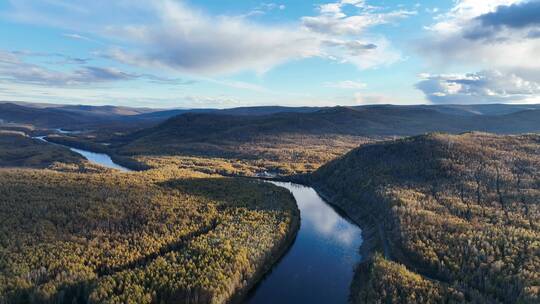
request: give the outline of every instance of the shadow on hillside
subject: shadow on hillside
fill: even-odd
[[[157,184],[163,187],[172,188],[180,191],[185,194],[203,197],[217,204],[220,209],[225,208],[233,208],[237,207],[246,208],[252,210],[273,210],[284,209],[283,205],[278,203],[283,194],[278,187],[262,181],[252,179],[242,178],[217,177],[215,178],[197,178],[175,179]]]

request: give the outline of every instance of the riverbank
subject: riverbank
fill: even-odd
[[[293,245],[299,231],[301,223],[300,211],[296,204],[296,207],[291,218],[291,222],[288,228],[288,231],[285,238],[275,246],[275,247],[265,260],[261,264],[256,272],[251,279],[247,281],[245,286],[238,290],[236,293],[227,303],[232,304],[242,304],[253,290],[272,270],[287,253]]]
[[[266,201],[259,205],[254,202],[250,202],[255,194],[250,191],[256,190],[250,186],[247,191],[252,195],[242,194],[244,191],[236,190],[239,200],[234,202],[234,204],[241,204],[237,207],[241,208],[243,203],[252,210],[247,218],[264,216],[277,216],[276,212],[280,213],[279,217],[282,220],[268,218],[269,222],[272,221],[276,224],[281,223],[287,223],[287,228],[284,230],[281,224],[272,229],[258,231],[258,228],[254,229],[247,229],[248,233],[245,240],[239,243],[240,246],[247,246],[245,249],[252,247],[252,249],[246,251],[251,253],[246,256],[250,262],[248,267],[244,269],[238,265],[231,269],[239,271],[240,275],[226,275],[221,282],[226,285],[226,296],[210,289],[206,293],[203,289],[198,292],[194,291],[185,293],[185,297],[190,295],[196,298],[198,293],[200,303],[206,303],[205,301],[212,298],[220,303],[242,303],[248,295],[251,290],[262,280],[288,251],[294,243],[296,237],[300,227],[300,211],[297,204],[292,195],[280,187],[273,185],[266,185],[256,187],[264,192],[256,196],[261,196],[259,200],[264,200]],[[199,193],[201,185],[206,188],[206,182],[198,182],[194,180],[196,188],[192,189],[189,185],[194,182],[189,182],[182,187],[186,193],[192,192],[198,196],[206,195],[206,190]],[[67,149],[76,150],[80,150],[79,154],[84,156],[96,152],[82,151],[83,146],[78,146],[78,148],[70,147],[67,142],[50,143],[58,147],[63,146]],[[152,173],[145,173],[142,175],[136,174],[131,178],[140,179],[144,179],[145,176],[151,179],[155,184],[155,178]],[[235,220],[229,224],[225,219],[228,215],[224,215],[225,222],[219,224],[227,227],[231,224],[237,225],[241,223],[240,218]],[[235,242],[235,238],[244,238],[242,234],[234,233],[232,239],[229,237],[224,239]],[[244,182],[237,180],[236,185],[247,184],[253,185],[258,183],[251,181]],[[145,267],[153,267],[154,262],[149,260],[145,263]],[[219,228],[215,231],[208,232],[211,235],[216,234],[216,232],[225,228]],[[88,161],[99,163],[100,159],[93,158]],[[167,178],[158,173],[159,170],[154,170],[158,174],[159,178]],[[261,249],[271,247],[262,251],[255,248],[262,245]],[[214,201],[219,201],[222,199],[210,198]],[[112,159],[113,164],[118,165],[116,161]],[[253,224],[246,223],[246,227]],[[98,150],[103,154],[104,150]],[[207,237],[206,236],[199,237],[203,239]],[[249,233],[255,234],[250,237]],[[44,138],[39,140],[47,141]],[[260,244],[260,242],[265,242],[265,244]],[[261,219],[254,222],[258,223]],[[269,201],[275,201],[270,204]],[[219,290],[223,290],[220,286]],[[232,181],[236,179],[229,179]]]
[[[300,228],[300,215],[297,202],[295,205],[296,210],[292,216],[290,224],[282,240],[276,243],[265,257],[256,263],[255,272],[245,277],[242,282],[230,298],[225,302],[230,303],[242,303],[255,287],[256,291],[261,282],[264,284],[268,276],[272,276],[272,271],[276,266],[280,264],[280,261],[292,247],[294,243]],[[60,136],[56,142],[67,146],[74,145],[80,148],[91,149],[97,152],[111,152],[111,158],[116,164],[117,157],[106,147],[96,147],[93,145],[88,146],[84,143],[79,144],[68,141],[64,141]],[[313,190],[322,199],[321,204],[327,203],[341,218],[345,214],[340,206],[332,201],[324,192]],[[345,283],[343,300],[344,304],[350,293],[349,288],[352,281],[353,271],[357,262],[346,267],[345,271],[350,273],[351,279]],[[289,177],[269,178],[258,178],[269,181],[288,181]],[[358,222],[353,219],[345,216],[345,220],[349,221],[359,227]],[[225,174],[230,177],[245,177],[252,179],[254,177],[230,174]],[[365,248],[359,244],[351,249],[358,254],[358,247]],[[120,164],[133,168],[133,165],[123,162]],[[335,235],[332,239],[334,240],[341,237],[341,235]],[[316,247],[328,248],[325,244]],[[364,244],[370,244],[373,243],[369,241]],[[357,234],[362,235],[362,231]],[[324,225],[322,222],[318,225]],[[320,276],[324,277],[325,273]],[[321,288],[325,288],[324,284]],[[329,211],[329,214],[334,213]],[[364,236],[367,235],[364,231]],[[260,303],[256,301],[253,303]]]
[[[362,230],[362,234],[363,240],[362,245],[359,249],[362,256],[362,263],[367,261],[377,252],[383,252],[385,256],[390,257],[391,255],[389,246],[384,245],[388,243],[377,222],[369,212],[366,212],[367,208],[361,206],[354,209],[358,210],[352,211],[350,207],[354,204],[350,202],[345,203],[344,199],[340,199],[338,195],[327,190],[323,185],[313,182],[308,175],[297,175],[288,177],[280,176],[267,180],[273,180],[297,183],[314,189],[320,197],[324,199],[327,203],[335,208],[345,215]]]
[[[377,254],[382,253],[386,259],[391,260],[392,256],[391,247],[382,227],[380,222],[376,220],[374,214],[370,210],[369,206],[357,205],[340,197],[337,193],[333,193],[320,184],[313,182],[308,175],[298,175],[289,177],[277,177],[276,180],[285,180],[312,187],[317,193],[326,202],[344,214],[355,224],[361,229],[363,242],[358,249],[362,259],[354,269],[354,277],[350,286],[350,300],[354,303],[358,302],[357,296],[359,292],[370,280],[370,273],[373,268],[373,263]]]

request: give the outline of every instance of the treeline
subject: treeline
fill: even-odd
[[[366,146],[352,151],[345,156],[318,169],[311,181],[362,224],[373,227],[380,239],[380,249],[389,260],[376,256],[369,267],[364,267],[358,281],[367,276],[369,284],[354,284],[353,297],[358,303],[410,303],[414,297],[422,302],[527,303],[539,303],[540,296],[540,135],[500,136],[477,133],[458,135],[433,134]]]
[[[265,171],[283,175],[289,175],[312,172],[325,163],[362,144],[373,140],[365,137],[334,135],[315,135],[296,133],[291,133],[276,135],[257,135],[248,140],[232,136],[205,138],[194,140],[180,137],[176,134],[167,132],[166,135],[152,135],[126,143],[122,142],[120,137],[111,138],[98,132],[72,135],[57,135],[46,138],[54,142],[92,151],[106,153],[127,166],[136,169],[160,168],[174,164],[182,168],[188,168],[203,172],[208,172],[227,175],[251,176]],[[102,143],[110,141],[110,146]]]
[[[171,168],[126,174],[107,173],[95,174],[62,173],[46,170],[0,170],[0,303],[223,303],[250,287],[268,266],[272,264],[294,235],[298,225],[298,211],[290,193],[272,185],[254,181],[218,177]]]

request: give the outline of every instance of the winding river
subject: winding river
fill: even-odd
[[[361,230],[338,211],[333,208],[320,197],[313,188],[291,183],[271,182],[276,185],[288,189],[296,199],[301,215],[301,225],[294,243],[285,255],[250,293],[246,303],[252,304],[269,303],[347,303],[354,269],[356,265],[361,259],[359,249],[362,242]],[[115,163],[108,155],[67,147],[83,156],[93,163],[126,172],[130,170]],[[39,140],[46,141],[42,136]]]
[[[297,202],[301,215],[301,226],[296,239],[289,251],[252,293],[245,303],[347,303],[355,266],[361,259],[359,250],[362,240],[360,228],[351,222],[344,216],[329,205],[319,196],[313,188],[291,183],[272,182],[291,191]]]
[[[129,172],[133,170],[127,168],[117,164],[113,161],[109,155],[101,153],[97,153],[71,147],[63,145],[52,143],[46,140],[45,136],[33,137],[38,140],[53,144],[63,146],[80,155],[87,159],[89,162],[100,165],[104,167],[115,169],[124,172]],[[62,133],[67,133],[66,131],[62,131]],[[56,130],[61,130],[60,128]],[[70,132],[73,133],[75,132]]]

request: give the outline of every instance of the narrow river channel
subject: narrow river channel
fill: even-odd
[[[113,161],[109,155],[101,153],[97,153],[71,147],[63,145],[59,145],[65,147],[78,154],[79,154],[88,160],[89,162],[100,165],[104,167],[115,169],[124,172],[129,172],[133,170],[127,168],[117,164]],[[34,137],[34,139],[40,140],[48,143],[55,144],[50,142],[45,139],[45,136],[40,136],[38,137]],[[67,133],[64,130],[63,133]],[[60,130],[62,129],[57,129]]]
[[[347,303],[354,269],[361,258],[359,251],[362,240],[360,228],[351,222],[343,215],[325,202],[316,192],[313,188],[291,183],[272,182],[291,191],[297,202],[301,215],[301,225],[297,238],[288,252],[252,293],[246,303]]]
[[[354,268],[361,258],[359,251],[362,240],[360,228],[350,221],[346,217],[323,200],[313,188],[291,183],[271,182],[276,185],[288,189],[296,199],[301,215],[301,225],[296,239],[294,243],[285,255],[250,293],[246,303],[252,304],[269,303],[279,303],[283,304],[292,303],[348,303],[349,289],[353,276]],[[130,170],[115,163],[108,155],[67,147],[83,156],[93,163],[126,172]],[[42,136],[39,140],[46,141]]]

